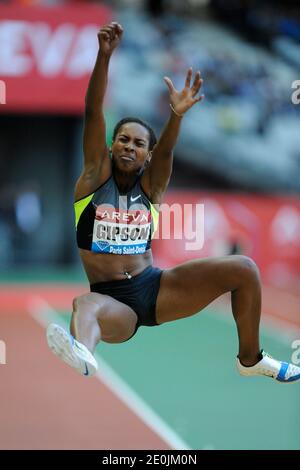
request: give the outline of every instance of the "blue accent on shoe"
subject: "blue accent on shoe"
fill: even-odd
[[[89,375],[89,373],[86,362],[85,363],[86,372],[84,372],[84,375],[87,376]]]
[[[289,380],[291,379],[285,380],[285,375],[289,365],[290,364],[286,362],[282,362],[282,364],[279,372],[277,378],[276,376],[276,380],[283,382],[291,381]]]
[[[81,349],[75,341],[74,337],[70,334],[69,334],[71,341],[73,347],[74,343],[80,351]],[[86,362],[84,362],[85,366],[85,373],[84,371],[83,375],[88,376],[89,374],[88,368]]]
[[[292,377],[291,377],[287,380],[285,381],[288,382],[294,382],[292,381],[300,380],[300,374],[297,375]]]

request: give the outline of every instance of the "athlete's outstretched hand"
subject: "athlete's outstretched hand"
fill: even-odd
[[[101,53],[105,55],[110,56],[114,50],[119,44],[121,41],[123,30],[122,26],[116,22],[111,22],[111,23],[103,26],[100,30],[98,34],[98,39]]]
[[[205,95],[196,96],[201,88],[203,81],[201,77],[200,71],[197,71],[192,85],[191,87],[192,72],[192,68],[188,68],[187,74],[185,82],[185,86],[182,91],[176,90],[170,78],[168,77],[164,77],[164,80],[168,87],[170,95],[170,103],[174,110],[178,115],[182,115],[196,103],[202,101]]]

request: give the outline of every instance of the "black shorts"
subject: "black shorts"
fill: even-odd
[[[153,326],[157,325],[156,318],[156,302],[160,286],[160,280],[163,271],[157,267],[149,266],[143,271],[130,279],[118,280],[95,283],[90,285],[90,291],[103,294],[108,295],[132,308],[138,316],[136,331],[139,326]]]

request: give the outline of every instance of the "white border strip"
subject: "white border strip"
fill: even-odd
[[[96,353],[97,361],[99,365],[99,370],[95,376],[99,381],[103,383],[133,412],[153,431],[173,449],[178,450],[191,450],[187,443],[182,440],[140,397],[136,393],[108,364],[98,353]],[[49,323],[57,321],[59,315],[41,296],[32,296],[27,306],[30,314],[42,327],[47,327]]]

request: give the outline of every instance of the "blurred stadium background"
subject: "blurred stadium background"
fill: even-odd
[[[0,79],[6,84],[6,97],[2,94],[0,108],[0,303],[0,339],[6,347],[6,365],[3,346],[0,367],[0,449],[7,449],[300,449],[300,417],[299,386],[285,387],[264,379],[241,379],[235,371],[236,335],[227,297],[220,299],[198,316],[154,329],[142,328],[133,340],[122,345],[100,345],[97,351],[100,367],[99,380],[85,381],[62,364],[47,350],[43,328],[50,319],[65,325],[69,319],[72,297],[89,289],[76,250],[72,200],[74,183],[81,169],[84,96],[97,51],[97,32],[102,23],[118,20],[125,28],[123,43],[112,59],[106,105],[108,142],[117,119],[134,114],[150,122],[158,133],[169,113],[168,96],[162,78],[168,74],[180,88],[187,68],[200,69],[204,78],[205,103],[185,117],[175,154],[174,173],[165,203],[205,203],[205,244],[201,251],[185,251],[184,240],[156,240],[153,247],[155,264],[166,267],[190,258],[240,253],[253,257],[260,268],[263,281],[263,313],[262,344],[267,351],[286,360],[300,361],[296,348],[300,343],[300,305],[300,107],[292,103],[292,82],[300,78],[300,9],[298,1],[252,0],[124,0],[106,1],[13,0],[0,2]],[[191,229],[197,230],[195,213],[191,212]]]

